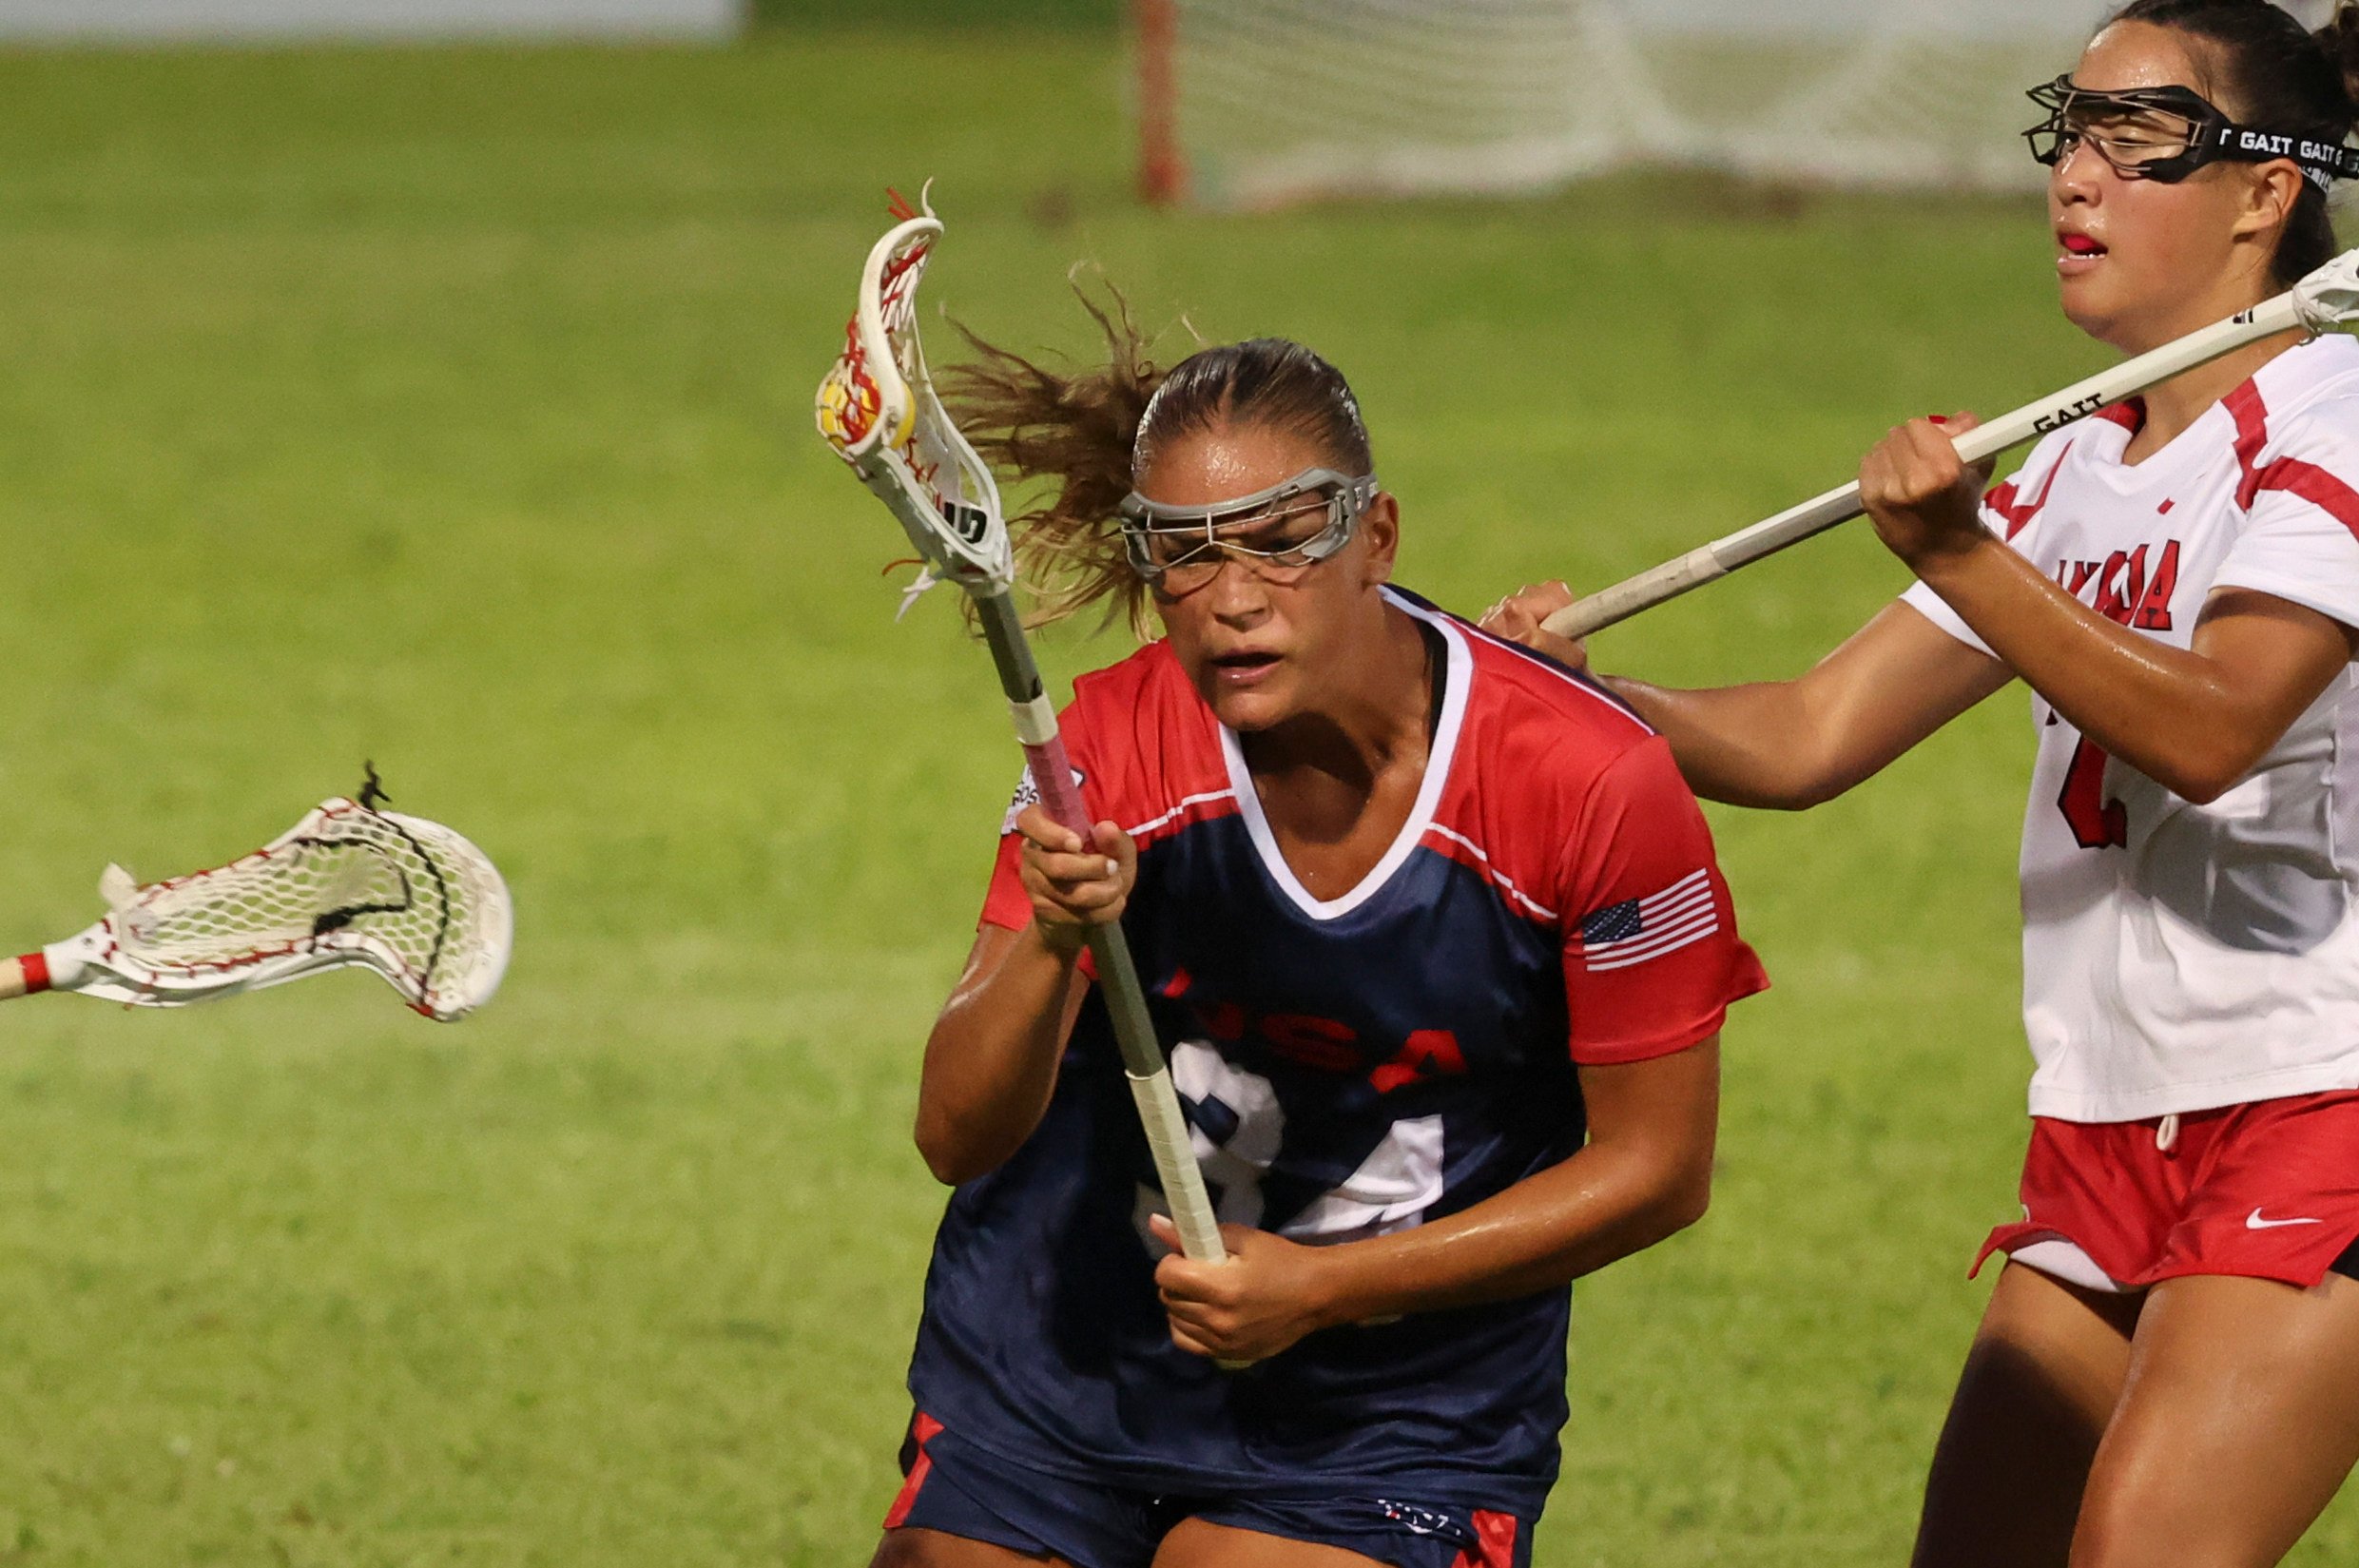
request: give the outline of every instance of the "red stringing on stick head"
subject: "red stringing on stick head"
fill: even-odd
[[[871,370],[857,311],[847,324],[844,350],[822,385],[820,413],[822,434],[841,453],[868,439],[882,413],[882,393]],[[913,331],[915,292],[933,243],[930,235],[886,259],[878,281],[879,313],[885,337],[904,380],[914,379],[918,370],[916,338]],[[897,191],[888,190],[892,216],[904,223],[918,216]]]

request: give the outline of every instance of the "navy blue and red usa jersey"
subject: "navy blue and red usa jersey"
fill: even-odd
[[[1440,632],[1443,693],[1422,789],[1396,842],[1358,887],[1330,900],[1305,891],[1278,851],[1239,750],[1162,642],[1078,682],[1064,729],[1092,816],[1121,823],[1140,845],[1138,880],[1123,920],[1220,1217],[1314,1244],[1348,1243],[1453,1214],[1574,1153],[1585,1137],[1577,1068],[1676,1053],[1719,1030],[1727,1005],[1768,983],[1735,926],[1706,825],[1663,741],[1595,684],[1395,593],[1392,601]],[[1105,1009],[1092,993],[1073,1030],[1044,1122],[1012,1159],[955,1192],[938,1235],[910,1382],[918,1407],[967,1441],[1031,1466],[1178,1494],[1359,1486],[1377,1496],[1537,1514],[1557,1471],[1569,1290],[1325,1331],[1240,1374],[1175,1349],[1154,1292],[1146,1218],[1161,1202]],[[981,918],[1014,929],[1032,919],[1007,836]]]

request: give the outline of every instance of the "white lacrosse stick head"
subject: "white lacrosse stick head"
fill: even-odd
[[[2359,317],[2359,248],[2342,253],[2297,281],[2291,290],[2296,313],[2304,326],[2314,334]]]
[[[45,950],[52,987],[134,1005],[173,1006],[267,988],[322,969],[357,964],[379,974],[419,1013],[439,1021],[454,1021],[492,998],[504,975],[512,940],[512,908],[503,878],[481,850],[447,826],[339,798],[329,799],[274,842],[227,864],[142,886],[119,866],[109,866],[99,886],[111,913],[81,935]]]
[[[1015,581],[1015,564],[996,483],[987,466],[951,420],[935,393],[925,363],[916,316],[917,289],[942,226],[920,195],[922,211],[914,213],[896,196],[899,223],[877,242],[866,260],[843,353],[824,377],[818,392],[817,417],[820,434],[893,511],[926,564],[928,580],[949,580],[979,597],[1008,590]]]

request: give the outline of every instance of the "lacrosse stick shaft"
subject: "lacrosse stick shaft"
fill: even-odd
[[[39,953],[0,960],[0,1000],[16,998],[48,989],[47,966]]]
[[[1128,945],[1118,922],[1091,928],[1089,944],[1114,1027],[1128,1078],[1184,1254],[1192,1259],[1220,1262],[1227,1254],[1183,1114]],[[1012,598],[1005,590],[974,599],[1041,803],[1054,820],[1090,840],[1093,824],[1075,782],[1056,721]]]
[[[2292,291],[1975,427],[1953,441],[1963,461],[1971,465],[2262,339],[2317,324]],[[1859,486],[1855,480],[1561,609],[1542,623],[1546,631],[1578,640],[1863,513]]]

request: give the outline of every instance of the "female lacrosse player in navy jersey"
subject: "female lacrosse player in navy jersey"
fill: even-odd
[[[1718,1036],[1727,1004],[1766,983],[1734,921],[1703,820],[1664,743],[1619,700],[1552,662],[1480,634],[1389,585],[1401,527],[1351,394],[1333,368],[1300,345],[1266,339],[1203,351],[1160,378],[1120,328],[1111,369],[1067,381],[995,354],[967,377],[964,420],[1011,469],[1062,481],[1027,538],[1079,572],[1056,609],[1103,598],[1159,618],[1166,636],[1078,683],[1064,726],[1096,828],[1085,843],[1018,792],[969,963],[927,1042],[916,1137],[930,1169],[957,1189],[938,1236],[910,1380],[916,1408],[879,1564],[1113,1567],[1388,1563],[1409,1568],[1505,1568],[1527,1561],[1563,1423],[1568,1282],[1689,1225],[1705,1208],[1715,1126]],[[1178,1257],[1110,1027],[1082,954],[1089,926],[1120,919],[1135,954],[1233,1257],[1212,1266]]]
[[[2037,1061],[2021,1221],[1999,1227],[1982,1249],[2008,1251],[1933,1462],[1917,1550],[1919,1564],[2207,1568],[2276,1562],[2315,1518],[2359,1457],[2359,343],[2288,333],[2050,434],[2013,478],[1981,497],[1937,421],[1912,420],[1866,456],[1860,482],[1879,533],[1921,581],[1802,678],[1703,692],[1610,683],[1666,736],[1701,794],[1794,809],[1840,793],[2015,677],[2030,686],[2039,750],[2021,850],[2026,1024]],[[2331,257],[2326,189],[2359,164],[2346,149],[2359,20],[2347,12],[2316,39],[2265,0],[2136,0],[2096,36],[2069,76],[2035,91],[2063,309],[2076,325],[2128,354],[2149,349],[2262,300]],[[1490,623],[1577,660],[1536,625],[1567,598],[1560,586],[1519,593]]]

